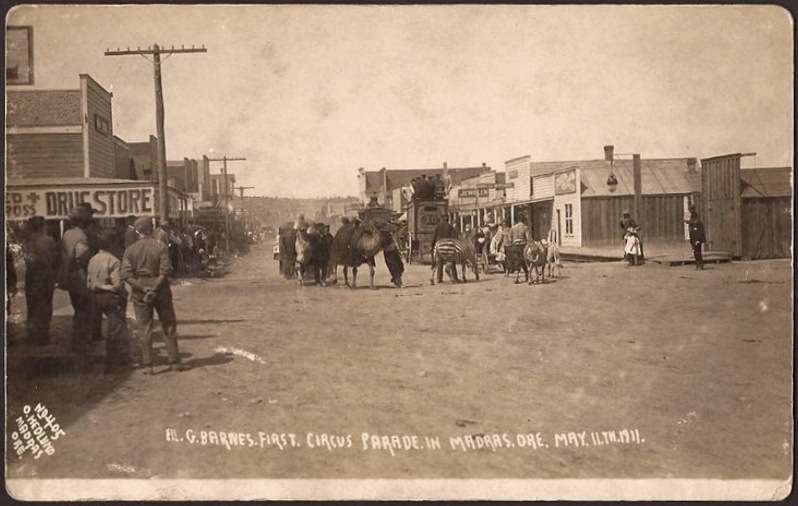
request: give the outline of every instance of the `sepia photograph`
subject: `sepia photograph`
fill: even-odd
[[[402,500],[782,501],[792,495],[794,450],[794,270],[794,18],[777,5],[270,5],[24,4],[5,9],[5,493],[17,501]]]

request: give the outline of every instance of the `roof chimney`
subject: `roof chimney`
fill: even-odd
[[[697,159],[695,158],[689,158],[687,161],[687,172],[693,174],[697,172]]]
[[[482,165],[483,168],[487,167],[486,166],[486,162],[483,162]]]
[[[612,145],[606,145],[608,146],[604,146],[604,150],[605,160],[608,162],[613,162],[614,158],[614,146]]]
[[[448,166],[447,167],[447,162],[444,161],[443,163],[443,167],[444,171],[447,170]]]

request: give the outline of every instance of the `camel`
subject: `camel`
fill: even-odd
[[[390,231],[376,227],[365,227],[358,224],[347,223],[339,229],[334,237],[332,247],[332,258],[336,265],[343,265],[344,280],[347,287],[356,289],[357,270],[362,263],[368,263],[370,275],[370,288],[374,289],[375,262],[374,258],[380,251],[384,252],[386,263],[391,274],[392,283],[396,286],[401,286],[401,277],[403,269],[401,258],[395,248],[395,242]],[[347,270],[352,267],[352,284],[349,283]],[[337,268],[334,275],[337,282]]]
[[[314,230],[309,229],[305,232],[297,232],[294,247],[296,269],[296,274],[300,285],[304,284],[305,274],[306,270],[310,269],[313,274],[315,284],[325,286],[328,269],[329,255],[329,248],[322,226],[316,226]]]
[[[296,268],[295,269],[297,279],[300,285],[304,285],[304,280],[306,267],[310,266],[310,262],[313,254],[310,242],[306,240],[302,233],[297,233],[294,246]]]

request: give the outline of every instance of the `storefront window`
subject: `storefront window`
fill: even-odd
[[[573,235],[573,204],[565,204],[565,235]]]

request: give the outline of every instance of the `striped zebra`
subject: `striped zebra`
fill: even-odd
[[[453,282],[457,282],[457,266],[458,262],[462,266],[463,283],[467,282],[466,275],[466,263],[470,263],[472,267],[476,279],[479,280],[479,276],[475,244],[467,238],[444,238],[437,241],[433,249],[432,262],[432,270],[431,285],[435,284],[436,274],[441,277],[437,282],[442,282],[442,270],[445,265],[447,268],[447,273]]]

